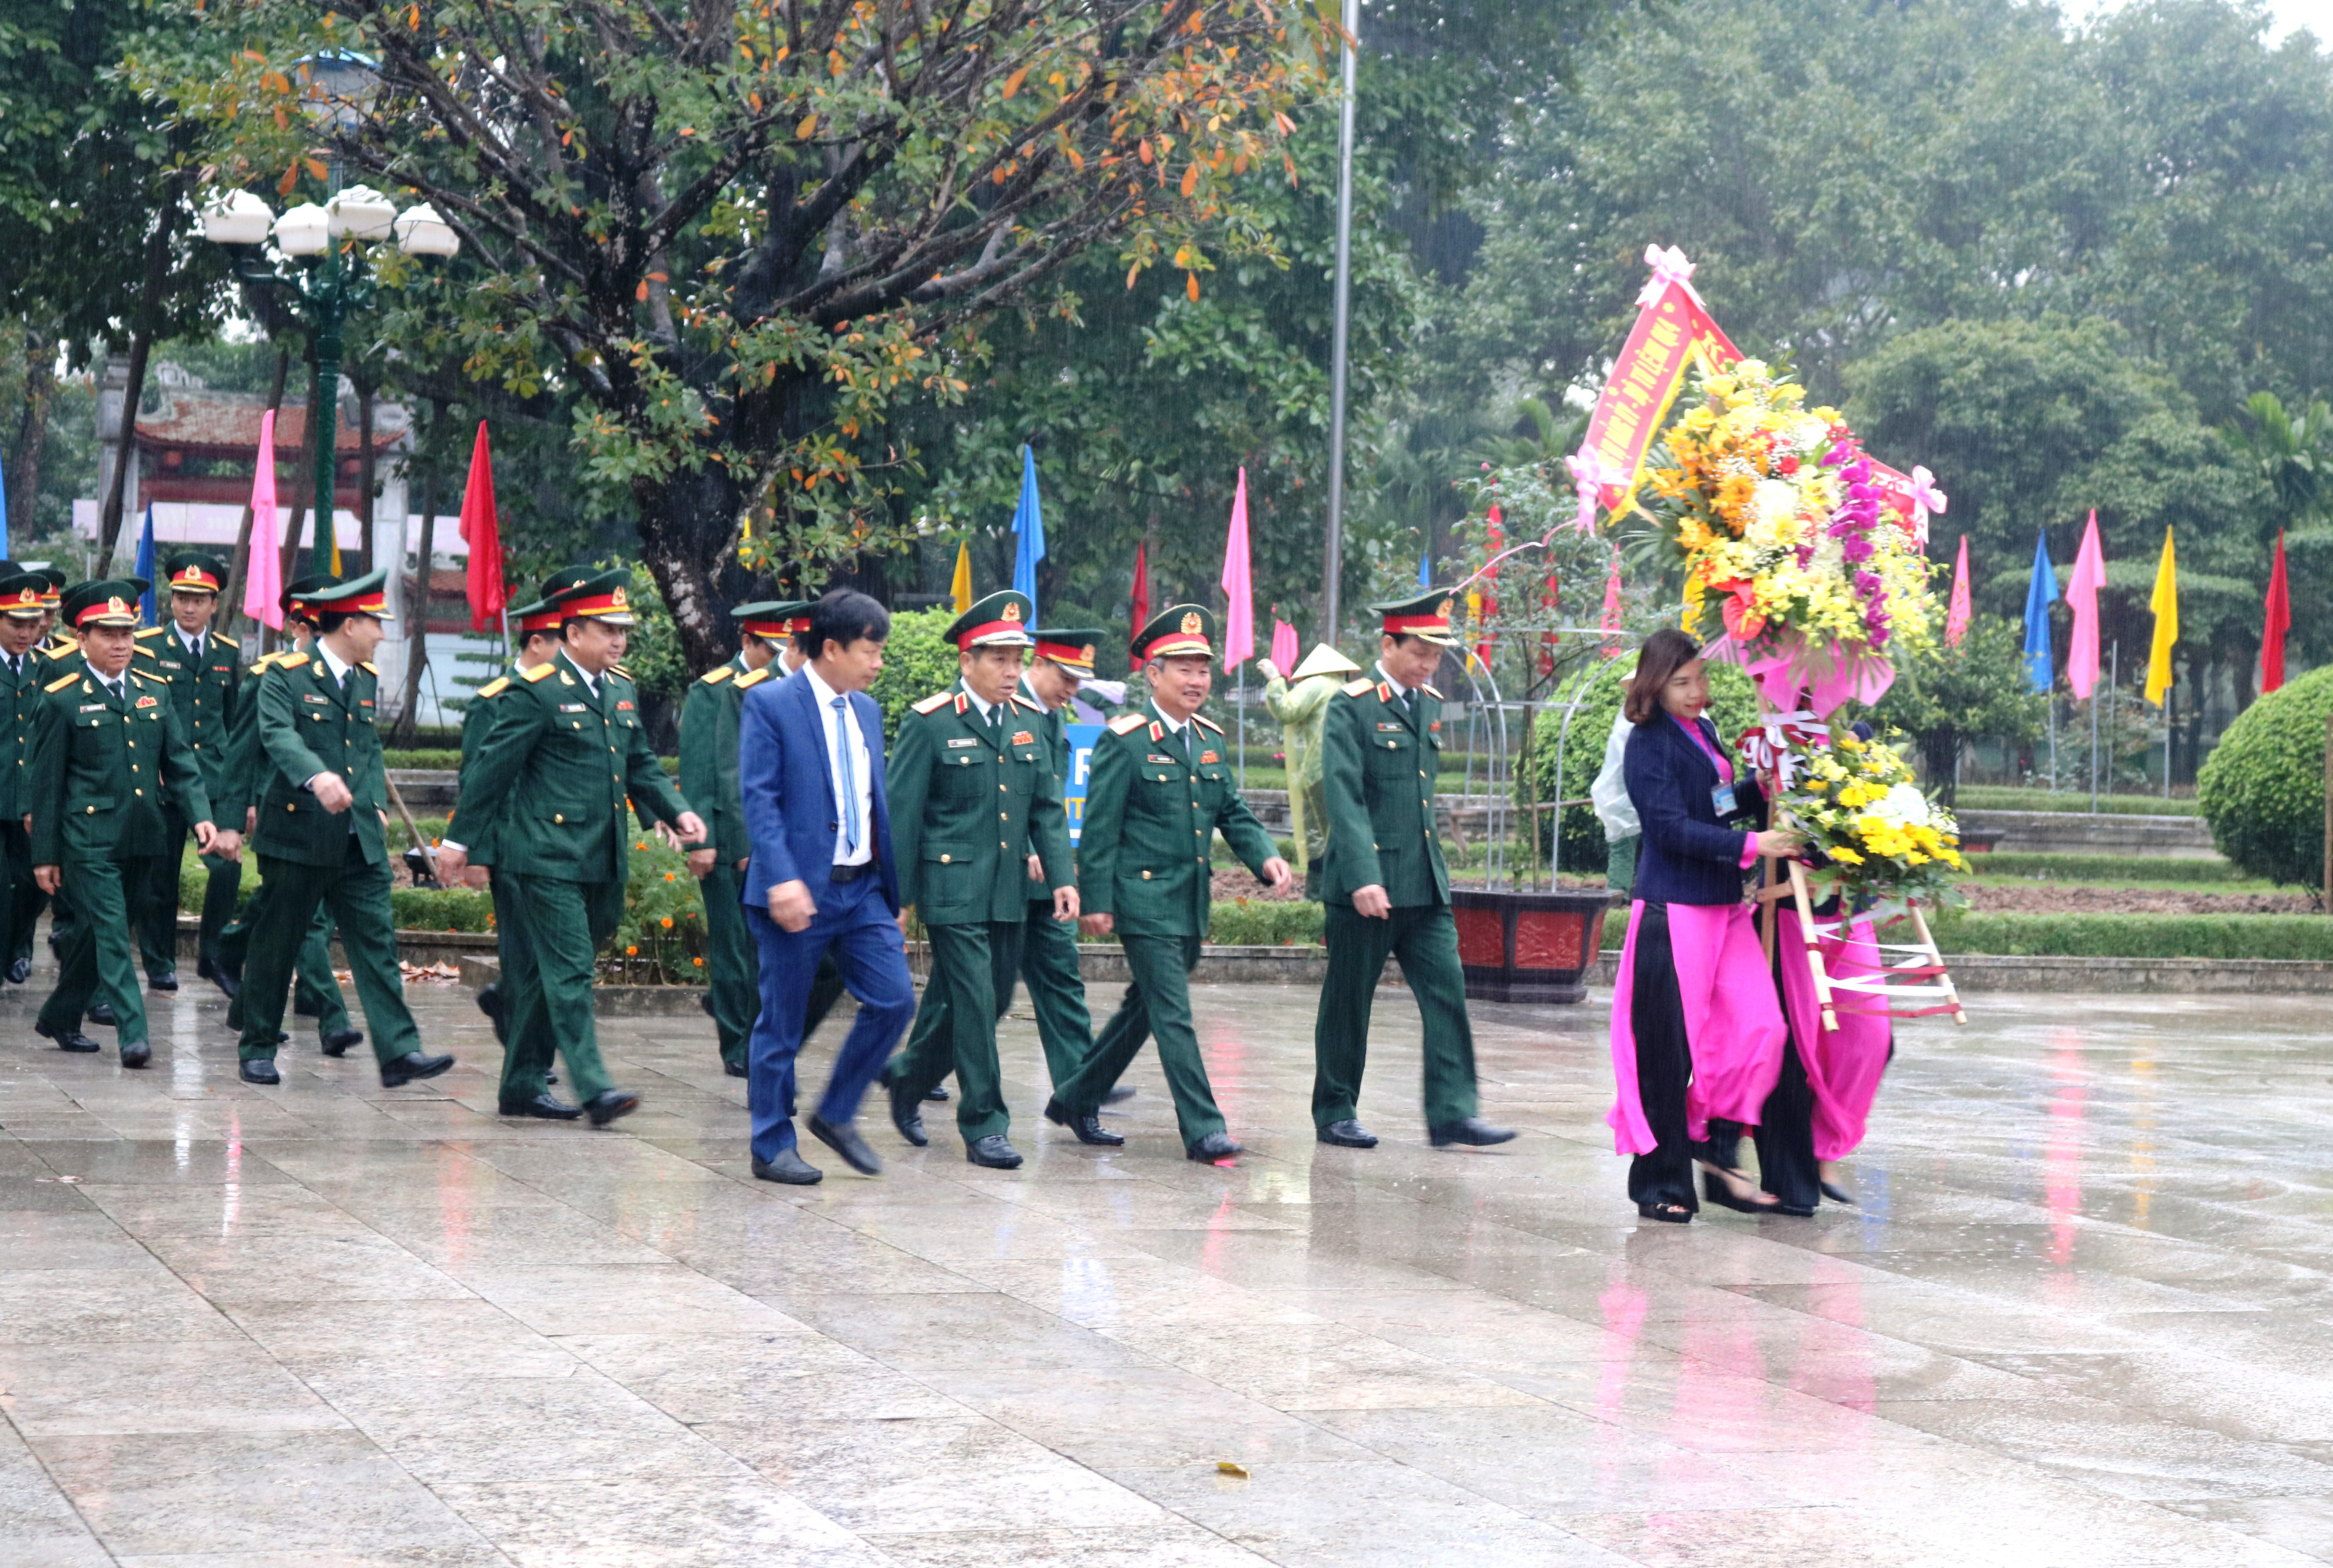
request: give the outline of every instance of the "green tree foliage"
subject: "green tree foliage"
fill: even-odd
[[[2197,776],[2197,805],[2221,853],[2248,873],[2277,883],[2304,886],[2322,896],[2326,723],[2333,712],[2333,667],[2316,670],[2261,698],[2232,723]]]
[[[869,693],[882,708],[887,739],[895,737],[903,716],[912,703],[951,685],[959,673],[959,651],[942,636],[957,614],[952,607],[892,615],[890,635],[884,647],[884,666]]]
[[[1881,726],[1897,728],[1911,735],[1920,749],[1928,789],[1950,804],[1955,796],[1954,761],[1964,741],[1983,738],[2018,744],[2038,736],[2047,721],[2047,696],[2032,692],[2022,665],[2022,625],[2003,616],[1975,615],[1957,649],[1940,640],[1934,650],[1900,665],[1896,682],[1879,701],[1875,716]]]

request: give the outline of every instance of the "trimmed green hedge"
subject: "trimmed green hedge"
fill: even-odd
[[[2009,810],[2089,814],[2091,798],[2087,789],[2050,790],[2002,786],[1961,785],[1956,793],[1957,810]],[[2166,800],[2159,795],[2099,795],[2098,811],[2100,815],[2198,816],[2197,800],[2175,797]]]
[[[446,932],[482,933],[492,931],[492,900],[487,894],[465,888],[428,890],[397,886],[389,891],[396,929],[402,931]]]
[[[2256,876],[2316,890],[2322,879],[2327,720],[2333,712],[2333,665],[2314,671],[2262,697],[2232,721],[2198,774],[2198,803],[2222,854]]]
[[[461,754],[458,750],[417,749],[389,749],[384,751],[384,764],[387,769],[403,770],[455,770],[460,767]]]
[[[1932,921],[1932,930],[1943,951],[2010,955],[2156,958],[2333,960],[2333,920],[2315,915],[2077,914],[1961,912]]]
[[[1995,851],[1969,856],[1969,871],[1977,877],[2041,879],[2068,883],[2141,884],[2198,884],[2235,883],[2251,880],[2241,868],[2221,859]]]

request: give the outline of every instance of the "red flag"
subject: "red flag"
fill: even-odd
[[[1948,645],[1957,649],[1965,635],[1973,614],[1967,537],[1963,534],[1960,538],[1958,557],[1949,602],[1945,631]]]
[[[2280,529],[2265,606],[2265,626],[2261,657],[2262,694],[2277,691],[2284,683],[2284,640],[2290,626],[2290,608],[2283,531]]]
[[[1475,650],[1478,661],[1488,667],[1493,646],[1489,627],[1498,613],[1498,601],[1495,592],[1498,557],[1503,552],[1503,514],[1499,506],[1494,502],[1488,512],[1485,546],[1488,561],[1474,594],[1475,618],[1484,636]]]
[[[1151,617],[1150,595],[1147,566],[1147,542],[1138,543],[1131,592],[1131,633],[1138,637]],[[1138,673],[1144,662],[1137,655],[1131,659],[1131,669]]]
[[[1537,663],[1537,674],[1542,677],[1552,675],[1555,667],[1554,654],[1560,635],[1551,627],[1542,632]],[[1551,611],[1560,608],[1559,577],[1551,569],[1547,576],[1540,598],[1541,607]]]
[[[502,544],[499,536],[486,422],[482,419],[478,426],[460,517],[459,532],[468,548],[466,590],[473,630],[483,630],[498,621],[507,603],[504,581]]]

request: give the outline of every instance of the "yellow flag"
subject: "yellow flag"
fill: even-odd
[[[2146,690],[2146,701],[2161,706],[2173,682],[2171,652],[2180,637],[2173,531],[2167,527],[2165,544],[2150,599],[2155,623]]]
[[[951,590],[955,609],[960,614],[970,609],[974,601],[971,564],[969,559],[968,540],[960,544],[951,586]]]

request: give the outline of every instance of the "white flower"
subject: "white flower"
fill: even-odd
[[[1893,786],[1883,798],[1869,808],[1870,811],[1894,826],[1902,827],[1926,826],[1930,819],[1930,808],[1926,797],[1915,784],[1899,783]]]
[[[1797,532],[1798,492],[1794,486],[1781,480],[1764,479],[1753,490],[1752,502],[1754,520],[1746,531],[1746,537],[1753,542],[1769,546],[1794,541]]]

